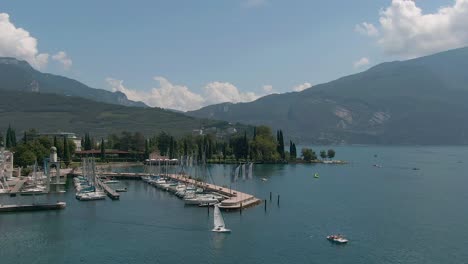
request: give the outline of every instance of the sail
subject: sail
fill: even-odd
[[[239,174],[240,166],[237,166],[235,170],[234,177],[234,181],[237,181]]]
[[[243,180],[246,180],[246,164],[243,164],[242,167],[242,176]]]
[[[249,164],[249,167],[248,178],[251,179],[253,178],[253,162]]]
[[[217,227],[224,228],[225,228],[225,225],[223,217],[219,208],[218,205],[215,205],[214,210],[214,228],[219,228]]]

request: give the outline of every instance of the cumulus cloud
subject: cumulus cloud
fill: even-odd
[[[54,60],[62,64],[63,68],[66,70],[68,70],[72,65],[72,61],[64,51],[59,51],[59,52],[53,55],[52,58]]]
[[[159,87],[153,88],[148,91],[141,91],[125,87],[122,80],[118,80],[113,78],[106,78],[106,82],[113,92],[118,91],[126,94],[130,100],[141,101],[150,106],[186,111],[195,110],[207,105],[228,102],[238,103],[239,102],[247,102],[255,100],[261,96],[251,92],[242,92],[233,84],[226,82],[211,82],[204,86],[201,94],[193,92],[187,87],[182,85],[176,85],[172,83],[164,77],[153,77],[159,83]]]
[[[204,105],[214,104],[218,103],[227,102],[231,102],[235,103],[242,102],[246,102],[255,100],[259,97],[252,92],[240,92],[237,87],[230,83],[226,82],[212,82],[207,84],[204,88]]]
[[[262,88],[262,90],[265,92],[263,93],[269,94],[273,93],[273,86],[271,85],[264,85]]]
[[[369,36],[377,36],[379,35],[379,31],[378,30],[373,24],[365,22],[358,24],[355,26],[355,31],[361,34]]]
[[[302,91],[308,88],[312,87],[312,84],[308,82],[307,82],[294,86],[292,90],[298,92]]]
[[[364,57],[361,58],[353,63],[354,68],[361,68],[361,67],[369,65],[370,62],[368,58]]]
[[[380,36],[377,40],[379,44],[387,54],[399,56],[406,58],[411,58],[455,48],[463,47],[468,45],[468,0],[455,0],[452,5],[439,8],[436,12],[424,14],[421,8],[418,7],[415,1],[407,0],[392,0],[391,5],[380,11],[379,28]]]
[[[47,64],[49,55],[46,53],[39,53],[37,46],[37,39],[31,36],[29,32],[21,28],[17,28],[10,20],[10,16],[6,13],[0,13],[0,56],[11,57],[22,59],[27,61],[33,66],[39,69],[44,68]]]
[[[243,6],[249,8],[253,8],[262,6],[267,4],[269,2],[266,0],[246,0],[243,2]]]

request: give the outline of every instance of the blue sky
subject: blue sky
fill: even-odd
[[[389,33],[379,28],[380,12],[393,4],[391,0],[318,1],[306,0],[202,0],[134,1],[102,0],[59,1],[45,0],[38,1],[6,0],[0,4],[0,13],[8,14],[10,23],[27,31],[37,42],[37,52],[50,54],[47,64],[41,70],[75,78],[93,87],[120,90],[137,99],[147,96],[154,96],[150,104],[184,110],[222,101],[224,95],[232,101],[247,101],[272,92],[288,92],[300,84],[318,84],[364,70],[380,62],[423,55],[443,49],[461,46],[458,42],[420,52],[413,52],[411,47],[395,48],[391,40],[396,32]],[[436,13],[441,6],[453,6],[455,1],[445,0],[421,1],[414,3],[424,13]],[[363,22],[371,24],[381,33],[377,36],[368,36],[355,28]],[[67,70],[59,58],[53,59],[53,55],[63,50],[72,63]],[[169,96],[176,97],[182,92],[181,99],[167,104],[158,101],[167,101]],[[0,55],[9,55],[7,51],[2,51],[0,35]],[[198,95],[194,102],[190,102],[192,94]],[[420,47],[414,47],[414,51],[422,51]]]

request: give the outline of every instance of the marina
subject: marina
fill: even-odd
[[[464,239],[468,234],[467,213],[459,199],[466,197],[467,178],[464,173],[468,163],[458,163],[468,155],[468,148],[360,147],[343,147],[339,149],[343,156],[354,161],[352,166],[260,164],[254,166],[254,179],[234,181],[229,174],[235,165],[209,165],[216,186],[232,185],[232,189],[267,201],[265,212],[265,203],[243,210],[221,210],[226,229],[232,230],[230,234],[214,232],[214,207],[188,206],[172,192],[157,188],[138,178],[149,174],[143,167],[121,168],[122,177],[116,176],[119,172],[115,170],[112,178],[128,187],[128,192],[121,193],[118,202],[109,199],[85,202],[76,200],[72,177],[68,177],[67,193],[51,193],[35,197],[39,201],[52,204],[58,200],[66,202],[66,210],[59,210],[1,214],[0,230],[3,240],[1,255],[2,263],[117,263],[183,263],[188,261],[225,264],[240,263],[247,258],[251,263],[451,263],[464,263],[468,255],[463,249]],[[33,204],[33,197],[1,195],[0,204]],[[327,240],[327,236],[342,233],[349,242],[344,246]],[[442,238],[454,233],[460,234],[441,244],[430,238]],[[382,164],[385,169],[370,169],[374,163]],[[18,245],[27,241],[27,249],[18,251]],[[281,205],[277,207],[276,196],[281,193]],[[379,153],[379,160],[374,160],[373,153]],[[418,236],[408,236],[411,229]],[[320,179],[314,179],[314,173],[319,173]],[[184,254],[180,254],[180,248],[184,248]],[[49,254],[37,254],[46,250]],[[421,170],[411,170],[415,166]]]

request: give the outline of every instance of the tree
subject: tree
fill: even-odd
[[[66,136],[64,136],[63,145],[63,159],[66,166],[67,168],[70,165],[71,159],[70,149],[68,144],[68,140]]]
[[[303,148],[302,151],[302,155],[304,160],[307,161],[311,161],[316,159],[317,158],[315,152],[311,149],[307,148]]]
[[[333,159],[335,156],[335,151],[333,149],[329,149],[327,153],[327,155],[329,159]]]
[[[283,161],[285,157],[284,152],[284,146],[283,131],[279,130],[276,133],[278,148],[278,153]]]
[[[14,160],[16,165],[22,167],[26,167],[35,163],[36,159],[36,155],[31,150],[25,149],[27,150],[17,153],[16,152],[15,158]]]
[[[145,159],[149,159],[150,151],[150,140],[148,139],[149,140],[145,140],[145,149],[144,156],[145,154]]]
[[[164,156],[168,155],[169,149],[171,142],[171,137],[168,133],[164,132],[161,132],[157,137],[157,146],[159,150],[161,155]]]
[[[9,149],[15,147],[17,145],[16,142],[16,137],[15,130],[12,129],[10,125],[9,126],[7,130],[6,136],[5,143],[6,148]]]
[[[0,147],[4,147],[4,139],[2,134],[0,131]]]
[[[295,161],[297,158],[296,146],[295,145],[291,140],[290,143],[290,157],[289,159],[293,161]]]
[[[105,160],[105,145],[104,140],[105,139],[101,138],[100,150],[101,160],[103,163]]]
[[[320,152],[320,156],[322,159],[322,160],[326,158],[327,156],[327,154],[325,150],[321,150]]]
[[[274,162],[279,160],[280,156],[278,152],[278,146],[277,142],[274,137],[270,128],[266,126],[259,126],[256,130],[256,138],[250,144],[251,152],[253,156],[252,158],[255,160]]]

